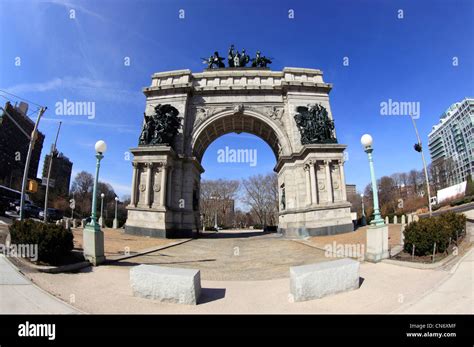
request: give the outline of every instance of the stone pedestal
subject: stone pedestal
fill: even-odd
[[[330,235],[353,231],[353,225],[350,210],[351,204],[346,201],[345,180],[343,166],[343,152],[346,146],[337,144],[323,144],[319,145],[306,145],[300,153],[292,156],[280,158],[275,169],[278,173],[278,178],[280,193],[279,231],[287,237],[301,237],[321,235]]]
[[[383,225],[381,226],[370,226],[367,230],[367,241],[365,259],[370,262],[378,262],[389,257],[388,238],[388,225]]]
[[[99,265],[105,261],[104,248],[104,235],[100,228],[98,224],[93,225],[87,224],[83,230],[83,247],[84,257],[89,261],[95,266]]]
[[[130,205],[127,207],[128,215],[125,227],[125,232],[130,234],[171,238],[192,237],[196,234],[199,215],[198,204],[194,203],[195,195],[199,196],[198,190],[200,174],[203,170],[197,162],[177,156],[170,146],[143,146],[129,150],[134,155],[133,166],[133,174]]]

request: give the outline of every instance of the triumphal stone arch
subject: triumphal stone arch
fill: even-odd
[[[278,175],[279,202],[280,206],[278,231],[288,237],[303,237],[309,235],[324,235],[353,231],[349,204],[347,200],[344,175],[344,155],[345,145],[338,144],[328,94],[333,86],[324,82],[321,70],[288,67],[280,71],[272,71],[263,66],[223,68],[220,56],[216,68],[212,68],[211,55],[209,68],[199,73],[183,70],[154,73],[151,84],[143,90],[146,97],[146,106],[142,129],[137,147],[130,149],[134,156],[131,197],[125,229],[127,233],[163,237],[187,237],[195,234],[200,226],[199,203],[200,178],[204,170],[200,163],[209,144],[222,135],[232,132],[247,132],[262,138],[273,149],[277,162],[274,169]]]

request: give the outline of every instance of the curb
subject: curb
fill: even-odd
[[[22,258],[14,258],[24,266],[30,269],[35,270],[39,272],[55,274],[60,273],[64,273],[76,271],[88,267],[93,265],[88,261],[84,261],[77,263],[69,264],[67,265],[57,266],[37,265],[29,262]]]
[[[381,261],[384,263],[405,267],[426,270],[430,270],[442,268],[452,261],[460,257],[459,253],[458,255],[451,254],[439,261],[434,263],[419,263],[407,261],[403,261],[390,259],[385,259]],[[472,249],[472,243],[464,248],[465,253],[461,257],[459,261]]]
[[[56,273],[63,273],[75,271],[88,267],[93,265],[88,261],[83,261],[83,262],[72,264],[57,267],[51,266],[39,266],[35,265],[35,268],[40,272],[55,274]]]

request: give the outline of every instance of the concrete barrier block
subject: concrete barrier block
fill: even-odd
[[[348,258],[294,267],[290,267],[290,291],[295,302],[315,299],[341,292],[347,291],[359,288],[359,262]]]
[[[156,300],[163,302],[175,303],[192,305],[196,305],[201,291],[200,271],[196,269],[175,268],[152,265],[140,265],[130,269],[130,281],[133,292],[135,296]]]

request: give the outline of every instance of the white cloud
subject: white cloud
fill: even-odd
[[[44,82],[24,83],[19,84],[5,88],[7,92],[15,94],[37,93],[59,91],[63,92],[69,90],[77,93],[82,96],[86,96],[91,99],[102,99],[110,101],[135,104],[140,101],[139,99],[143,97],[142,93],[138,91],[124,89],[120,84],[101,80],[93,79],[86,77],[68,77],[61,78],[57,77]]]
[[[68,10],[71,9],[77,10],[83,13],[99,19],[106,22],[106,18],[100,14],[91,10],[90,10],[83,6],[73,2],[65,0],[40,0],[37,2],[42,3],[51,4],[56,5],[67,8]]]
[[[64,124],[89,126],[94,128],[98,127],[102,128],[111,129],[118,133],[128,133],[136,135],[141,129],[135,129],[129,125],[125,124],[119,124],[111,122],[112,123],[101,123],[94,120],[82,120],[60,119]],[[48,118],[44,117],[46,118],[42,118],[42,121],[52,122],[57,123],[59,119],[55,118]],[[82,144],[82,147],[90,145],[88,144]],[[93,149],[94,144],[91,144]]]

